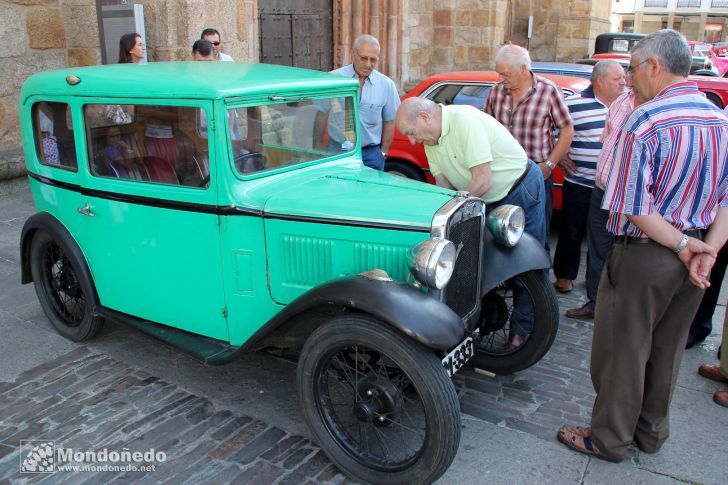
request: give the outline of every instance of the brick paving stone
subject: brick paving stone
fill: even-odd
[[[212,438],[220,441],[224,440],[230,436],[241,428],[249,423],[252,419],[245,417],[237,417],[220,428],[210,435]]]
[[[542,426],[526,421],[514,418],[506,418],[506,425],[508,428],[520,430],[547,440],[552,440],[556,435],[557,428]]]
[[[306,461],[287,474],[283,476],[278,485],[294,485],[303,482],[306,478],[310,479],[315,477],[320,472],[330,464],[330,462],[323,452],[320,450]]]
[[[197,424],[202,421],[206,420],[209,417],[214,413],[214,406],[210,401],[205,400],[188,412],[185,417],[189,423],[193,424]]]
[[[274,463],[281,457],[285,458],[291,451],[296,449],[302,445],[305,441],[302,437],[298,436],[289,435],[280,440],[276,445],[261,455],[261,458]]]
[[[260,460],[253,463],[241,472],[231,483],[235,485],[247,485],[252,484],[261,485],[272,484],[285,473],[285,469],[271,464],[265,461]]]
[[[310,446],[306,446],[298,449],[283,461],[282,466],[286,469],[291,469],[303,462],[310,456],[317,451],[317,448],[311,448]]]
[[[268,426],[264,423],[258,420],[254,420],[248,424],[238,432],[224,442],[209,454],[211,458],[223,460],[239,449],[265,430]]]
[[[255,460],[258,456],[274,447],[276,444],[286,433],[278,428],[268,428],[243,447],[241,450],[231,455],[229,459],[242,465],[246,465]]]
[[[170,449],[168,455],[168,461],[158,465],[154,475],[155,480],[162,482],[170,481],[172,483],[179,483],[185,480],[190,475],[190,471],[209,461],[208,453],[218,446],[217,442],[211,439],[207,439],[185,450],[174,449]]]
[[[184,392],[174,394],[179,396],[177,399],[161,408],[150,413],[137,420],[130,423],[121,430],[124,433],[128,433],[133,430],[137,429],[158,419],[167,413],[183,406],[195,398],[195,396]]]
[[[2,444],[0,444],[0,459],[1,459],[7,455],[15,451],[15,447],[9,446]]]

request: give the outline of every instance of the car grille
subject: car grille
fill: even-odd
[[[448,220],[446,231],[446,238],[454,243],[458,251],[458,255],[453,274],[448,284],[445,288],[443,301],[458,314],[461,318],[465,319],[470,316],[478,309],[480,298],[479,292],[480,284],[480,259],[484,218],[481,201],[475,200],[469,200],[458,209]]]

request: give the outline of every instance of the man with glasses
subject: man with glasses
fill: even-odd
[[[221,38],[219,31],[213,28],[207,28],[202,31],[200,39],[205,40],[211,43],[214,47],[215,55],[216,60],[227,62],[233,62],[233,58],[222,51],[222,47]]]
[[[383,171],[386,153],[392,142],[394,131],[394,119],[400,102],[395,83],[390,78],[376,70],[380,57],[380,45],[377,39],[370,35],[361,35],[355,39],[352,51],[352,64],[337,69],[331,72],[358,80],[360,86],[359,95],[359,106],[362,156],[365,166]],[[342,131],[337,123],[328,123],[328,147],[322,147],[328,117],[331,110],[329,105],[320,104],[314,127],[314,139],[319,146],[333,152],[347,151],[351,148]]]
[[[691,320],[709,283],[709,274],[718,251],[728,238],[728,119],[687,80],[692,58],[684,36],[668,28],[651,34],[633,46],[629,71],[635,92],[644,102],[634,110],[619,134],[602,204],[610,213],[606,228],[615,236],[612,250],[601,276],[597,298],[590,370],[596,393],[590,428],[563,426],[558,431],[558,440],[577,451],[611,461],[622,461],[632,441],[645,453],[657,453],[669,435],[669,409]],[[703,242],[703,230],[710,227]]]
[[[531,59],[527,50],[517,45],[507,44],[498,51],[495,60],[495,68],[502,80],[491,89],[483,110],[496,119],[507,128],[541,170],[545,181],[546,193],[545,213],[547,230],[550,224],[553,203],[552,184],[552,174],[556,167],[568,152],[573,136],[573,124],[560,88],[549,80],[531,72]],[[571,284],[555,288],[562,292],[572,291]],[[559,132],[558,140],[553,134],[558,128]]]

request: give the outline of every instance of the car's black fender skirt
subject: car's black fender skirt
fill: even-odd
[[[551,265],[550,257],[541,244],[531,235],[524,233],[515,247],[510,248],[496,242],[489,231],[485,231],[481,276],[481,294],[485,295],[500,283],[525,272],[540,269],[549,269]]]
[[[363,275],[352,275],[333,280],[308,291],[289,304],[279,313],[256,332],[241,348],[243,350],[254,346],[260,340],[294,316],[312,308],[328,305],[342,306],[357,311],[368,313],[391,325],[406,335],[428,347],[437,350],[449,350],[456,346],[464,339],[465,325],[461,318],[451,309],[432,295],[410,285],[373,278]]]
[[[76,269],[80,272],[79,277],[85,278],[90,282],[94,282],[85,257],[82,251],[76,241],[65,226],[58,219],[46,212],[40,212],[33,215],[27,219],[22,229],[20,241],[21,283],[25,284],[33,282],[30,265],[30,249],[34,234],[39,230],[43,230],[49,233],[60,242],[62,242],[67,250],[71,253],[72,261],[77,262],[80,267]],[[92,305],[98,305],[98,295],[92,283],[93,292],[90,303]]]

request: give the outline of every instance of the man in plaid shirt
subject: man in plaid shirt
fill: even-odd
[[[496,69],[502,81],[493,87],[485,104],[484,111],[492,116],[505,126],[524,149],[531,160],[537,163],[543,174],[546,188],[546,218],[548,229],[553,205],[552,184],[552,172],[568,152],[574,133],[572,120],[560,89],[556,84],[530,71],[531,61],[528,51],[520,46],[508,44],[501,48],[495,58]],[[560,130],[559,138],[555,140],[554,133],[556,129]]]

